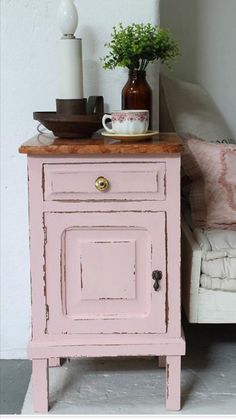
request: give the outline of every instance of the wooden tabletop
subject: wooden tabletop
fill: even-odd
[[[174,133],[160,133],[145,141],[124,142],[99,135],[95,137],[86,139],[70,139],[56,138],[52,136],[44,135],[40,134],[23,143],[19,148],[19,152],[30,155],[51,155],[80,154],[84,155],[93,154],[144,154],[179,153],[182,149],[182,144],[180,138]]]

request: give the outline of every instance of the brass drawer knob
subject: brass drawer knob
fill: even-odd
[[[102,176],[98,178],[97,177],[95,184],[95,186],[97,190],[102,192],[108,190],[110,185],[108,180]]]

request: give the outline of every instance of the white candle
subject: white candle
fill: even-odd
[[[83,98],[83,77],[82,54],[82,40],[74,37],[74,34],[77,28],[78,22],[78,17],[77,10],[72,0],[62,0],[58,10],[58,14],[57,19],[63,35],[62,39],[59,40],[58,47],[58,56],[59,86],[58,99],[79,99]]]
[[[83,98],[83,81],[82,58],[82,43],[81,39],[75,39],[61,39],[59,42],[59,46],[58,50],[59,54],[59,86],[58,99],[79,99]]]

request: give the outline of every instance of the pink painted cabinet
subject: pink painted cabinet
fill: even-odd
[[[180,360],[185,351],[185,344],[181,329],[180,306],[180,147],[177,137],[166,139],[160,148],[161,139],[148,143],[146,154],[139,153],[139,145],[133,144],[129,146],[95,142],[48,142],[47,137],[39,137],[31,148],[22,148],[28,155],[31,275],[32,295],[32,336],[28,351],[33,363],[33,390],[34,408],[38,413],[47,411],[50,400],[48,388],[48,365],[55,365],[60,357],[107,356],[158,356],[160,364],[164,362],[166,369],[166,403],[168,409],[176,410],[180,408]],[[104,155],[104,147],[110,147]]]

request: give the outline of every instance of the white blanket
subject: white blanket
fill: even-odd
[[[235,291],[236,293],[236,281],[235,279],[221,278],[213,278],[204,274],[201,274],[200,279],[200,283],[202,287],[207,289],[214,290],[233,291]]]
[[[195,229],[194,234],[195,238],[202,250],[202,261],[200,283],[202,287],[213,290],[236,291],[236,231],[224,230],[209,230]]]

